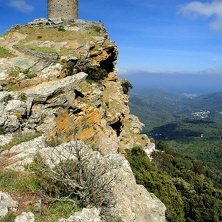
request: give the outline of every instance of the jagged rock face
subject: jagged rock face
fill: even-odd
[[[137,118],[130,114],[128,103],[128,97],[117,75],[115,67],[118,52],[116,44],[109,39],[106,31],[102,24],[77,20],[69,24],[59,21],[40,19],[23,26],[16,26],[0,38],[0,46],[9,51],[8,56],[0,56],[0,167],[5,170],[10,170],[24,171],[24,166],[32,162],[35,155],[39,152],[47,163],[53,167],[61,161],[61,157],[71,153],[66,151],[75,144],[80,143],[87,157],[87,167],[95,167],[101,163],[104,169],[112,166],[106,177],[114,176],[115,180],[110,184],[111,198],[115,203],[111,208],[105,209],[101,207],[84,210],[80,213],[62,221],[73,221],[81,216],[86,221],[90,214],[95,219],[91,221],[102,221],[101,212],[108,211],[110,216],[106,221],[128,221],[142,221],[160,222],[165,221],[165,206],[154,196],[148,193],[144,187],[137,185],[129,164],[126,159],[117,153],[125,154],[125,149],[137,146],[145,147],[149,139],[144,135],[139,135],[142,125]],[[37,131],[43,133],[39,137],[6,149],[2,146],[7,144],[18,136],[34,135]],[[25,214],[17,218],[29,218],[33,221],[33,215]],[[56,151],[60,151],[55,156],[51,155]],[[52,165],[49,161],[55,158]]]
[[[70,160],[77,161],[77,152],[84,161],[83,164],[87,169],[96,170],[100,167],[106,169],[102,175],[102,180],[110,180],[109,186],[104,186],[104,189],[109,189],[108,194],[110,198],[111,205],[102,205],[98,209],[86,210],[73,216],[66,220],[60,220],[63,221],[76,221],[72,218],[82,217],[84,222],[90,215],[100,221],[100,215],[104,220],[104,216],[103,212],[106,212],[105,217],[106,217],[105,221],[126,221],[128,222],[135,221],[165,222],[165,207],[161,201],[152,194],[149,194],[147,190],[141,185],[137,185],[133,173],[127,160],[123,157],[117,154],[109,154],[102,156],[98,151],[93,151],[90,147],[79,141],[64,143],[55,147],[49,147],[45,145],[43,136],[33,140],[13,147],[11,150],[3,152],[2,155],[6,158],[9,165],[4,167],[11,169],[22,170],[29,163],[31,163],[36,153],[40,154],[47,165],[52,168],[59,164],[61,160]],[[106,190],[100,190],[106,194],[107,195]],[[6,162],[3,158],[0,162]],[[98,181],[101,178],[97,178]]]
[[[124,152],[124,148],[131,148],[138,144],[144,147],[147,141],[147,137],[143,137],[139,134],[140,130],[135,130],[140,124],[139,120],[134,118],[129,118],[128,97],[123,91],[123,88],[118,78],[115,67],[118,52],[116,44],[108,38],[107,32],[101,23],[87,22],[81,20],[77,20],[73,23],[69,24],[62,23],[62,21],[53,22],[53,20],[41,19],[43,20],[36,20],[24,26],[17,26],[13,28],[2,37],[0,45],[13,53],[13,56],[0,59],[1,66],[0,81],[1,86],[0,97],[0,126],[5,133],[21,132],[31,128],[34,131],[40,131],[44,133],[49,144],[56,144],[73,140],[79,139],[84,141],[103,154],[117,152],[117,151]]]
[[[84,163],[87,167],[96,169],[96,165],[102,166],[102,168],[107,170],[103,177],[105,180],[107,175],[109,179],[112,178],[112,181],[109,186],[111,187],[110,192],[110,202],[114,203],[106,208],[106,206],[102,206],[99,211],[92,211],[96,214],[97,212],[97,218],[99,212],[106,212],[106,217],[105,221],[136,221],[165,222],[165,207],[160,200],[156,198],[154,194],[149,194],[145,188],[141,185],[137,185],[132,171],[128,162],[125,158],[117,154],[110,154],[103,156],[97,152],[92,150],[90,147],[85,145],[81,142],[69,142],[69,143],[61,145],[55,148],[48,147],[44,148],[39,151],[49,166],[53,167],[61,161],[61,159],[73,159],[75,162],[77,150],[81,152],[82,158],[86,160]]]

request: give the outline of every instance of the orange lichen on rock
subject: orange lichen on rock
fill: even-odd
[[[69,126],[69,118],[70,116],[67,110],[66,112],[59,114],[56,118],[56,126],[59,132],[66,131],[67,131],[67,130]]]

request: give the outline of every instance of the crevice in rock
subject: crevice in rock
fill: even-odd
[[[112,124],[109,125],[114,129],[112,130],[115,130],[117,134],[117,137],[119,137],[121,132],[121,130],[123,126],[123,125],[120,118],[118,118],[120,119],[116,122]]]
[[[114,68],[114,64],[113,61],[115,61],[115,57],[116,57],[115,53],[112,52],[112,53],[107,60],[104,60],[100,62],[100,67],[101,69],[105,69],[107,72],[108,73],[113,72]]]
[[[74,91],[75,93],[75,99],[79,98],[77,97],[84,98],[84,96],[80,91],[76,90]]]

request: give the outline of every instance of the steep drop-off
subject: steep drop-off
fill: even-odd
[[[94,166],[89,170],[96,169],[96,165],[102,161],[104,169],[112,165],[112,171],[103,173],[107,176],[115,174],[113,182],[108,185],[115,203],[106,217],[106,221],[165,221],[165,207],[155,196],[148,193],[143,186],[137,186],[128,162],[122,156],[126,155],[125,149],[129,149],[138,146],[148,150],[149,140],[146,135],[140,135],[142,126],[137,117],[130,114],[127,91],[129,86],[126,80],[119,80],[115,66],[118,52],[116,44],[108,38],[108,35],[102,23],[84,21],[80,20],[70,23],[59,20],[38,19],[23,26],[17,25],[0,37],[0,45],[1,49],[0,62],[0,165],[3,170],[13,169],[11,170],[23,171],[25,166],[33,161],[37,154],[41,155],[46,164],[51,159],[58,164],[62,160],[70,158],[76,160],[77,146],[71,141],[81,141],[86,158],[93,159],[87,164]],[[104,212],[105,207],[101,206],[96,212],[104,219],[99,212]],[[67,156],[66,148],[72,146]],[[60,150],[59,154],[54,157],[56,151]]]

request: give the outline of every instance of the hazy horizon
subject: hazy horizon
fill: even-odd
[[[194,74],[188,73],[190,74],[184,73],[185,74],[179,73],[180,74],[172,73],[154,73],[138,71],[133,71],[130,73],[119,73],[119,77],[128,79],[132,84],[134,89],[155,88],[162,88],[181,93],[191,93],[204,94],[218,92],[222,91],[222,76],[214,74],[215,75],[207,74]]]

